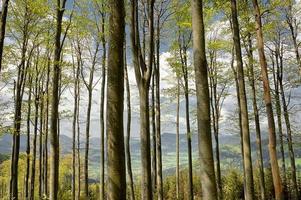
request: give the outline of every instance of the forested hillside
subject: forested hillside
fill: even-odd
[[[39,199],[61,200],[100,199],[119,200],[123,199],[138,200],[198,199],[207,200],[270,200],[301,199],[301,6],[300,0],[119,0],[1,0],[0,18],[0,199],[15,200],[32,200]]]

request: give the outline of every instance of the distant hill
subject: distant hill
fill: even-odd
[[[219,136],[220,144],[220,156],[222,165],[227,166],[233,166],[241,168],[241,160],[240,139],[239,135],[221,135]],[[165,133],[161,135],[162,147],[163,168],[165,175],[175,172],[174,171],[176,156],[176,135],[172,133]],[[97,178],[100,159],[100,138],[90,138],[90,151],[89,156],[90,170],[93,177]],[[133,172],[135,174],[140,174],[140,142],[138,138],[131,138],[131,153]],[[2,154],[1,158],[5,159],[8,155],[10,157],[12,136],[10,135],[4,135],[0,137],[0,154]],[[180,163],[182,167],[187,167],[187,142],[185,134],[180,134]],[[72,152],[72,139],[65,135],[60,135],[60,151],[62,155],[71,154]],[[193,158],[196,166],[198,166],[197,162],[198,154],[198,139],[196,134],[192,134],[192,142]],[[268,166],[269,155],[268,154],[268,138],[263,137],[262,141],[264,164]],[[251,141],[252,155],[253,163],[256,163],[256,149],[257,147],[254,134],[252,134]],[[25,153],[26,145],[26,136],[21,134],[20,151]],[[295,148],[295,155],[297,160],[297,164],[301,164],[301,148]],[[84,153],[84,140],[81,140],[81,152]],[[296,146],[301,147],[300,142],[298,139],[295,144]],[[288,159],[287,146],[285,143],[286,157]],[[215,145],[213,140],[213,147],[215,150]],[[280,157],[280,152],[277,153]]]

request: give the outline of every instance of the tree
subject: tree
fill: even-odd
[[[248,113],[245,86],[243,65],[240,40],[239,25],[237,17],[237,11],[236,0],[231,0],[232,21],[233,35],[234,46],[236,55],[236,59],[239,90],[239,98],[241,109],[242,136],[243,144],[243,155],[244,153],[243,160],[244,164],[245,186],[245,199],[254,199],[254,190],[253,171],[252,167],[251,148],[250,142],[249,125]]]
[[[148,48],[149,46],[148,58],[148,62],[146,65],[146,61],[141,51],[139,32],[138,25],[138,0],[132,0],[131,5],[131,42],[136,80],[138,87],[140,99],[140,126],[141,148],[142,175],[142,182],[141,180],[142,188],[142,199],[147,200],[152,200],[151,168],[150,145],[150,134],[149,111],[149,100],[148,95],[153,64],[154,48],[153,40],[154,38],[154,0],[148,0],[147,3],[148,25],[149,33]]]
[[[258,106],[257,103],[257,99],[255,82],[254,67],[254,61],[253,52],[252,39],[250,33],[248,33],[247,40],[247,46],[245,47],[247,52],[248,60],[248,67],[247,65],[248,71],[248,76],[250,84],[252,97],[253,113],[255,122],[257,150],[257,163],[259,168],[260,188],[261,199],[264,200],[266,199],[265,179],[264,175],[263,154],[262,150],[261,133],[260,123]]]
[[[273,177],[273,181],[275,192],[275,196],[276,200],[284,199],[283,193],[283,189],[279,169],[277,157],[276,144],[276,140],[275,125],[272,104],[270,90],[268,75],[267,67],[267,63],[264,50],[264,44],[262,27],[261,16],[261,12],[257,0],[252,0],[253,5],[254,9],[255,20],[257,39],[257,45],[261,70],[264,92],[264,98],[266,109],[267,116],[268,120],[269,134],[269,150],[270,160],[272,171]]]
[[[197,107],[198,134],[199,144],[199,149],[200,165],[202,185],[202,194],[204,199],[217,199],[217,192],[215,176],[211,134],[210,121],[210,103],[209,94],[208,77],[206,56],[205,49],[205,34],[203,18],[203,0],[192,0],[191,4],[192,10],[192,24],[193,46],[193,57],[195,72],[196,85]]]
[[[125,19],[124,0],[110,0],[109,3],[110,14],[109,23],[109,34],[108,63],[107,86],[107,115],[108,161],[108,199],[116,200],[123,199],[126,195],[126,177],[125,158],[124,143],[123,122],[124,78],[124,52],[123,52],[125,25]]]
[[[31,65],[33,53],[37,46],[38,41],[37,40],[40,33],[40,29],[35,29],[36,23],[38,23],[40,19],[38,13],[33,12],[33,8],[29,8],[29,2],[18,2],[18,11],[13,13],[12,22],[15,24],[14,29],[15,35],[14,40],[18,49],[21,49],[21,52],[18,52],[20,56],[20,60],[17,59],[19,63],[17,65],[17,81],[15,81],[14,90],[15,88],[14,99],[15,107],[14,113],[13,140],[11,162],[11,169],[10,192],[10,199],[18,199],[18,167],[20,148],[20,135],[22,116],[22,104],[24,92],[25,85],[28,73],[28,70]],[[29,45],[29,40],[31,42]]]
[[[131,196],[131,200],[135,200],[135,196],[134,187],[132,170],[131,159],[130,146],[131,128],[131,97],[129,80],[127,67],[126,58],[126,43],[125,45],[124,52],[125,56],[124,54],[125,75],[125,84],[126,90],[127,108],[127,123],[125,148],[126,152],[126,159],[129,185]]]
[[[209,59],[208,70],[209,76],[210,96],[211,114],[213,130],[215,142],[215,147],[216,169],[216,176],[218,193],[219,199],[223,199],[222,181],[221,172],[220,147],[219,143],[220,121],[221,117],[221,112],[225,99],[227,95],[227,90],[229,83],[229,77],[226,76],[226,72],[223,66],[223,63],[217,61],[217,58],[221,55],[217,53],[221,50],[223,51],[228,44],[221,40],[217,40],[217,36],[212,36],[215,38],[211,38],[208,42],[208,53]],[[216,34],[215,30],[213,34]]]
[[[106,51],[107,53],[106,45],[105,24],[106,16],[104,12],[104,6],[105,8],[104,2],[102,2],[101,7],[102,12],[101,13],[101,42],[103,51],[102,58],[102,75],[100,103],[100,122],[101,132],[100,139],[101,147],[100,157],[101,155],[100,172],[100,199],[104,200],[105,186],[105,158],[105,141],[104,143],[105,135],[105,131],[104,114],[105,94],[106,74]]]
[[[50,200],[58,200],[59,172],[59,148],[58,125],[58,121],[59,115],[58,111],[59,105],[59,88],[61,61],[61,54],[63,43],[61,40],[63,16],[65,11],[66,0],[56,0],[56,22],[55,39],[54,58],[53,75],[52,79],[53,87],[52,89],[51,114],[50,141],[50,150],[51,154],[50,159]]]
[[[80,65],[78,61],[76,66],[74,62],[74,58],[72,56],[73,62],[73,68],[74,88],[74,109],[73,113],[72,132],[73,132],[72,137],[72,200],[75,200],[76,192],[76,136],[77,129],[76,125],[77,117],[79,110],[78,106],[79,96],[79,85]],[[79,133],[79,132],[77,133],[78,135]]]
[[[2,9],[0,15],[1,15],[0,28],[0,71],[1,73],[2,65],[3,49],[5,36],[6,26],[7,16],[8,10],[8,6],[9,0],[6,0],[2,1]]]
[[[29,91],[28,92],[28,100],[27,121],[27,139],[26,156],[27,156],[26,163],[26,170],[25,187],[25,198],[28,199],[29,197],[28,190],[29,192],[29,184],[30,166],[30,135],[31,131],[30,130],[31,113],[31,109],[32,85],[32,77],[33,76],[29,75],[28,82]]]

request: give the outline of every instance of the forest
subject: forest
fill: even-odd
[[[2,0],[0,6],[0,199],[7,200],[141,200],[241,200],[301,200],[301,33],[301,0]]]

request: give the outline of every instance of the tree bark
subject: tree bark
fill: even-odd
[[[124,141],[123,122],[124,78],[123,46],[124,42],[125,17],[124,2],[123,0],[110,0],[109,3],[110,8],[109,29],[109,34],[108,66],[107,89],[107,122],[108,154],[108,199],[113,200],[120,200],[126,198],[126,173],[125,160]]]
[[[93,82],[95,69],[97,54],[99,50],[99,44],[97,41],[96,45],[95,50],[93,57],[92,66],[90,70],[89,78],[89,82],[87,84],[83,75],[82,79],[83,77],[83,81],[88,91],[88,102],[86,120],[86,135],[85,148],[84,167],[84,185],[85,197],[88,198],[89,198],[89,180],[88,176],[89,160],[89,150],[90,140],[89,142],[90,136],[90,124],[91,112],[92,104],[93,86]],[[82,59],[81,57],[80,55],[80,59]]]
[[[60,62],[62,46],[61,40],[62,26],[62,20],[65,9],[65,5],[67,0],[57,0],[56,17],[56,25],[55,42],[54,65],[52,82],[53,84],[52,92],[51,111],[51,116],[50,139],[50,150],[51,154],[50,159],[50,200],[57,200],[58,198],[57,193],[58,195],[59,175],[59,137],[58,126],[59,111],[58,113],[59,105],[59,85],[61,69]]]
[[[179,171],[179,157],[180,159],[179,151],[180,153],[179,146],[179,127],[180,107],[180,79],[181,78],[177,77],[177,98],[176,121],[176,194],[177,200],[179,199],[180,190]]]
[[[193,190],[193,179],[192,160],[192,152],[191,137],[192,135],[190,126],[190,122],[189,103],[189,92],[188,79],[187,52],[185,45],[184,45],[180,47],[180,54],[182,67],[182,71],[184,80],[184,88],[185,104],[186,124],[187,147],[188,149],[188,198],[189,200],[193,200],[194,199]]]
[[[125,54],[125,58],[124,62],[125,68],[125,80],[127,104],[127,123],[126,142],[125,146],[126,150],[126,159],[127,167],[128,177],[130,192],[130,198],[131,200],[135,200],[134,186],[133,179],[131,161],[130,143],[131,131],[131,98],[129,81],[128,74],[126,59],[126,53]],[[125,47],[125,52],[126,52],[126,48]]]
[[[105,133],[104,112],[105,94],[106,74],[106,48],[105,27],[105,17],[104,13],[102,13],[101,18],[102,21],[101,28],[102,35],[101,40],[103,50],[102,59],[102,79],[101,86],[100,107],[100,149],[100,155],[101,159],[100,166],[100,199],[103,200],[105,199],[105,171]],[[104,7],[103,3],[102,5],[102,9]]]
[[[2,65],[3,49],[4,45],[5,33],[6,29],[6,25],[8,9],[9,0],[3,0],[2,3],[2,9],[0,15],[1,13],[0,29],[1,27],[0,32],[0,71],[1,73]]]
[[[20,147],[20,134],[22,115],[22,103],[24,91],[25,83],[27,72],[29,65],[29,61],[31,57],[31,53],[26,60],[26,55],[28,44],[28,23],[25,23],[28,21],[27,14],[28,10],[26,8],[25,15],[25,22],[23,36],[22,40],[21,55],[21,61],[18,67],[17,81],[15,83],[14,92],[15,90],[14,97],[15,108],[14,113],[14,123],[13,142],[12,146],[11,167],[10,192],[10,199],[18,200],[18,167]]]
[[[72,132],[73,130],[72,139],[72,200],[75,200],[76,194],[76,140],[77,128],[76,126],[77,114],[79,110],[78,106],[78,102],[79,84],[79,78],[80,70],[80,66],[78,63],[77,67],[73,66],[74,86],[74,106],[73,115]]]
[[[151,200],[152,198],[151,168],[150,141],[150,133],[149,110],[149,92],[150,80],[152,72],[154,49],[153,38],[154,40],[154,20],[153,22],[154,14],[154,0],[148,0],[147,4],[149,32],[149,37],[148,44],[149,48],[148,57],[148,63],[146,64],[145,60],[142,55],[140,44],[138,25],[138,0],[133,0],[131,3],[131,41],[133,56],[133,60],[135,72],[136,79],[139,91],[140,101],[140,121],[141,153],[142,173],[142,177],[141,181],[142,187],[141,192],[143,200]]]
[[[31,130],[30,129],[31,111],[31,105],[32,81],[32,76],[30,76],[29,79],[29,85],[28,102],[27,119],[27,139],[26,156],[26,170],[25,187],[25,198],[28,199],[29,197],[29,185],[30,167],[30,134]]]
[[[40,104],[40,113],[39,120],[40,118],[39,125],[39,198],[42,199],[43,197],[43,176],[43,167],[44,169],[43,162],[43,130],[44,122],[43,124],[44,116],[43,114],[44,110],[44,97],[43,84],[41,84],[39,92],[40,94],[39,102]],[[45,81],[42,79],[39,80],[43,83]]]
[[[197,107],[198,134],[199,144],[200,170],[200,177],[202,181],[202,193],[203,199],[212,200],[217,200],[217,192],[215,176],[213,155],[212,146],[211,130],[210,125],[210,105],[209,94],[208,77],[206,55],[205,50],[205,34],[203,18],[203,0],[192,0],[192,19],[193,41],[193,53],[195,72],[196,85]]]
[[[154,69],[152,74],[151,93],[151,99],[152,103],[151,108],[151,113],[152,131],[152,146],[151,161],[152,167],[151,171],[152,175],[152,179],[153,189],[152,187],[153,196],[157,195],[156,194],[157,186],[157,175],[156,177],[157,169],[157,156],[156,131],[156,124],[155,101],[155,71]]]
[[[155,121],[156,121],[155,125],[156,131],[155,130],[156,136],[156,164],[157,164],[156,168],[157,174],[156,173],[157,188],[157,192],[158,200],[163,200],[163,188],[162,167],[162,160],[161,139],[161,123],[160,94],[160,32],[159,19],[160,19],[158,16],[156,35],[156,59],[154,67],[155,81]]]
[[[34,75],[36,76],[35,80],[35,103],[34,101],[35,108],[34,127],[33,143],[32,158],[31,173],[30,196],[30,200],[34,200],[35,198],[35,182],[36,164],[36,153],[37,141],[38,123],[39,113],[40,95],[40,91],[38,87],[39,83],[39,77],[38,79],[39,74],[38,73]],[[36,65],[36,69],[37,71],[37,67]]]
[[[300,199],[299,187],[298,186],[297,180],[297,176],[295,160],[295,155],[293,146],[293,142],[292,133],[289,115],[288,106],[287,102],[286,101],[285,93],[283,83],[283,58],[282,51],[279,58],[280,60],[280,68],[278,71],[278,79],[281,93],[282,105],[283,109],[283,113],[285,121],[287,133],[287,138],[289,154],[290,159],[291,171],[291,178],[293,189],[293,199]]]
[[[259,113],[257,103],[256,90],[254,72],[254,66],[253,61],[254,63],[253,52],[253,48],[252,43],[251,36],[252,35],[248,34],[248,46],[246,50],[247,51],[248,59],[248,70],[249,80],[251,88],[252,98],[253,107],[253,111],[255,123],[256,136],[257,152],[257,162],[259,170],[260,192],[261,200],[265,200],[266,199],[265,180],[264,170],[263,159],[261,136],[260,124]]]
[[[223,199],[222,183],[221,174],[220,161],[219,140],[219,109],[219,103],[220,103],[217,96],[217,81],[216,56],[216,52],[215,50],[209,53],[210,60],[209,75],[210,95],[210,99],[212,118],[212,122],[215,141],[216,168],[216,177],[217,185],[218,199],[221,200]]]
[[[267,66],[267,62],[265,57],[264,46],[262,26],[260,9],[257,0],[252,0],[254,9],[255,20],[257,37],[257,45],[262,76],[263,82],[264,94],[264,98],[266,109],[267,116],[268,120],[269,134],[269,152],[273,178],[273,183],[275,191],[275,196],[276,200],[280,200],[284,198],[283,191],[283,187],[281,181],[277,157],[276,144],[276,140],[275,125],[272,104],[270,90],[268,75]]]
[[[287,182],[286,178],[287,174],[286,168],[285,157],[283,136],[282,119],[282,114],[280,97],[279,84],[278,76],[279,64],[278,57],[279,59],[279,53],[276,49],[275,54],[275,60],[273,54],[271,60],[272,62],[273,76],[275,92],[274,97],[275,98],[276,110],[277,119],[278,131],[280,147],[281,159],[282,164],[282,168],[283,188],[285,197],[287,197]],[[277,69],[275,69],[275,61],[276,59],[276,65]]]
[[[237,11],[236,0],[231,0],[232,25],[233,31],[233,38],[236,56],[238,85],[239,85],[239,98],[241,109],[242,136],[243,142],[243,151],[244,155],[243,160],[244,164],[245,186],[245,199],[250,200],[254,199],[254,190],[253,171],[252,167],[251,148],[250,142],[249,123],[248,115],[247,102],[245,87],[244,75],[242,57],[240,40],[239,25],[237,17]]]

